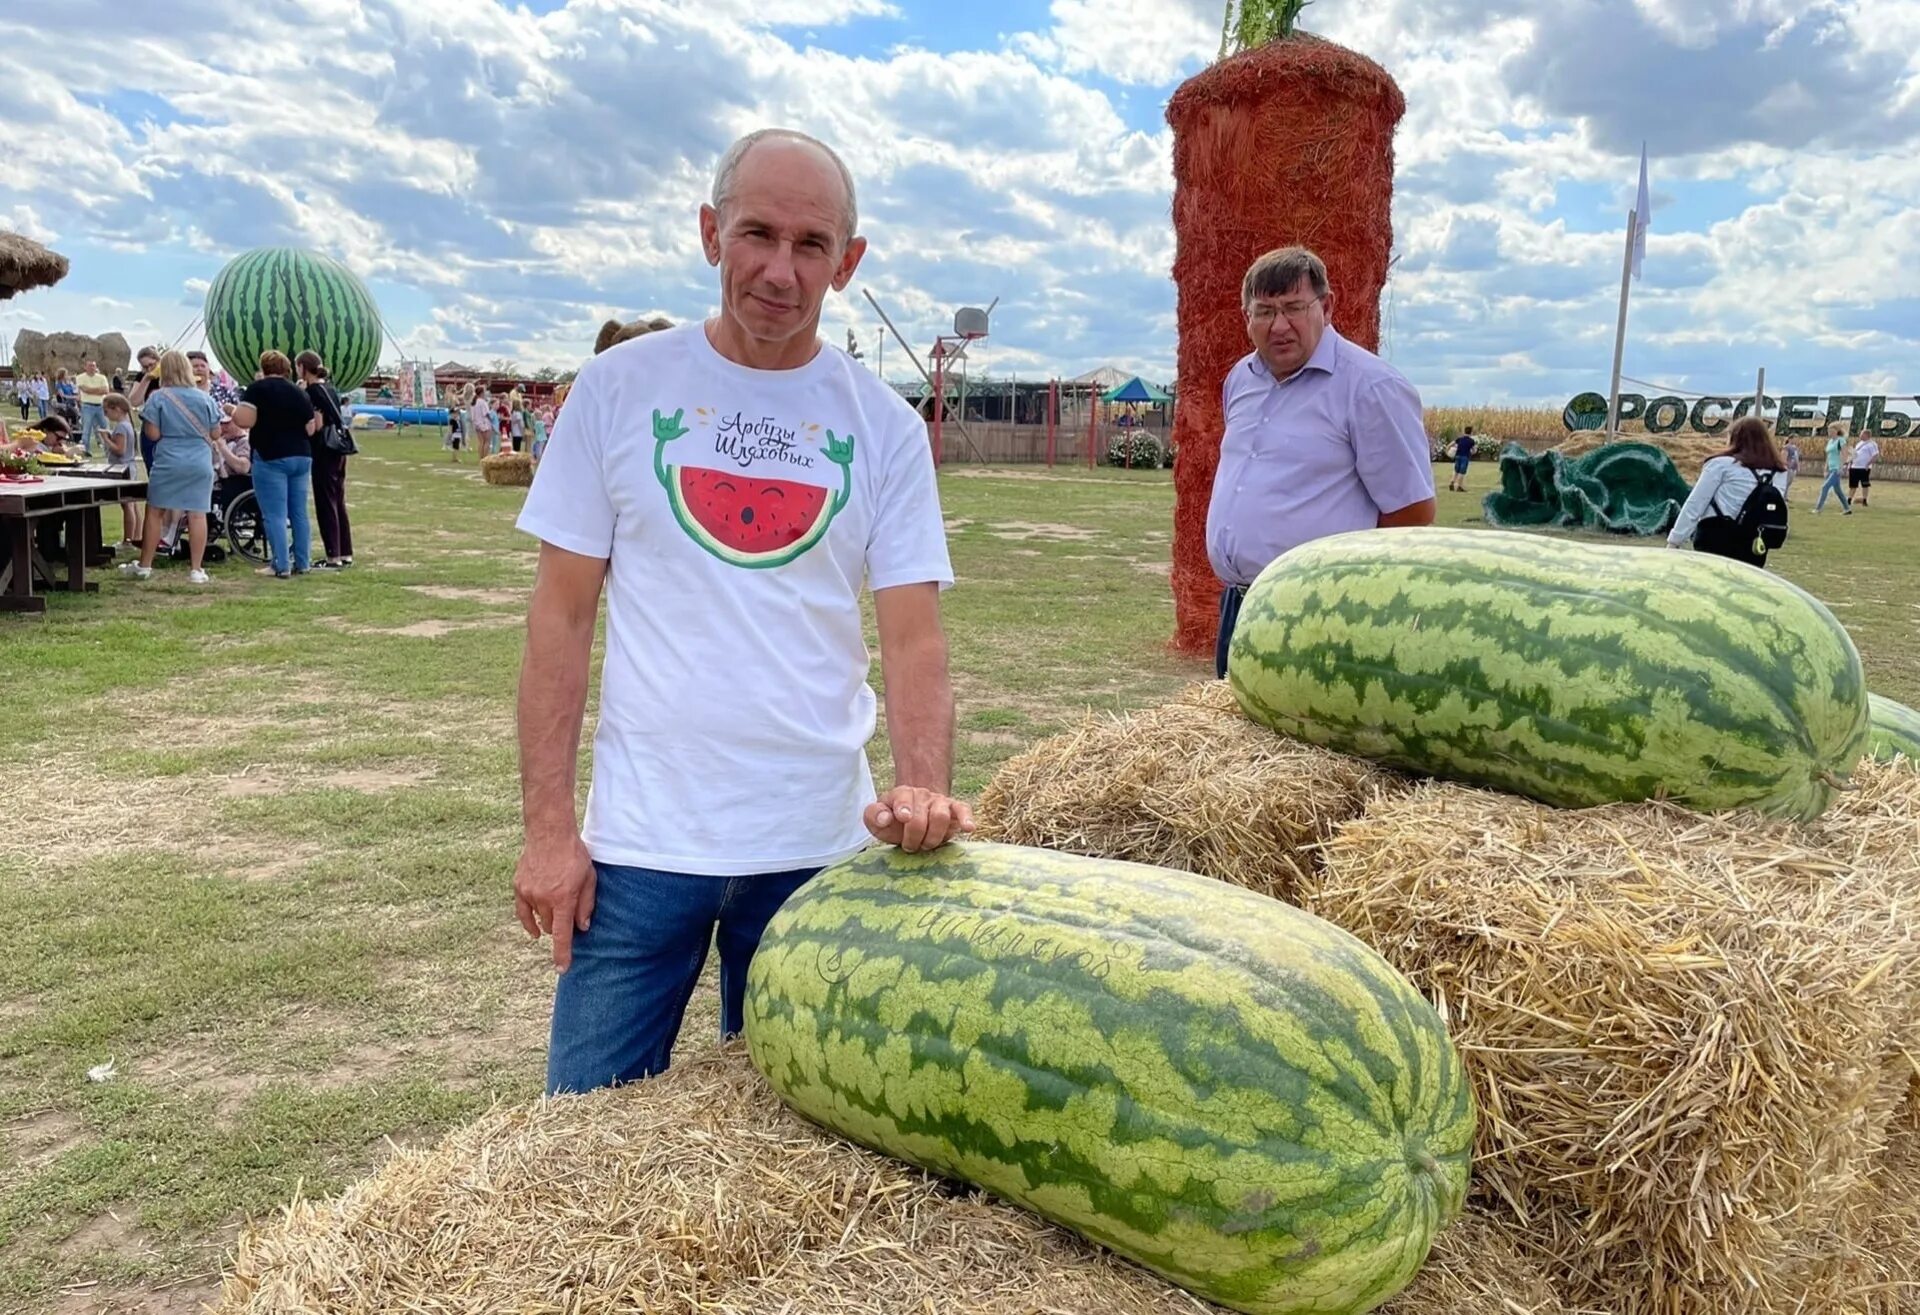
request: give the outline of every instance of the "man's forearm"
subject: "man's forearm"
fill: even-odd
[[[895,785],[918,786],[944,795],[951,791],[954,708],[945,641],[921,644],[905,653],[892,655],[885,663],[887,729],[895,768]]]
[[[578,825],[575,801],[577,760],[586,700],[593,628],[591,620],[584,627],[558,624],[530,625],[518,695],[518,724],[525,833],[530,837],[573,834]]]

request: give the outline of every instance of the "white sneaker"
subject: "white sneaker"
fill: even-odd
[[[206,584],[210,582],[208,574],[202,569],[195,569],[190,571],[188,578],[189,582],[197,585]]]
[[[152,576],[152,568],[134,561],[121,564],[118,568],[122,574],[140,580],[146,580]]]

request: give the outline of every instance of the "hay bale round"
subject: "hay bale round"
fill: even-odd
[[[429,1150],[399,1151],[382,1170],[331,1202],[299,1201],[242,1234],[215,1315],[365,1315],[400,1310],[470,1315],[541,1311],[596,1315],[636,1311],[743,1315],[900,1315],[917,1311],[977,1315],[1206,1315],[1215,1308],[1019,1209],[844,1142],[782,1108],[736,1046],[683,1061],[663,1077],[627,1087],[494,1111]],[[1546,1315],[1544,1282],[1494,1220],[1470,1215],[1440,1237],[1426,1271],[1384,1310],[1389,1315]]]
[[[1920,777],[1864,766],[1855,791],[1816,825],[1799,829],[1746,815],[1706,817],[1657,803],[1565,812],[1496,793],[1437,783],[1378,800],[1334,835],[1306,891],[1306,906],[1372,944],[1441,1006],[1476,1084],[1483,1137],[1474,1170],[1482,1200],[1499,1200],[1558,1261],[1552,1274],[1571,1300],[1626,1315],[1831,1309],[1854,1280],[1829,1258],[1854,1243],[1848,1209],[1870,1178],[1907,1081],[1920,999],[1920,853],[1912,819],[1920,814]]]
[[[530,457],[524,453],[507,451],[482,458],[480,465],[483,478],[487,484],[503,486],[524,487],[531,485],[533,478],[533,464]]]
[[[1048,738],[1003,765],[982,794],[977,816],[980,838],[1199,872],[1291,902],[1314,861],[1314,848],[1379,790],[1404,787],[1401,778],[1364,762],[1275,735],[1245,718],[1224,680],[1193,686],[1167,705],[1118,716],[1092,716],[1071,732]]]

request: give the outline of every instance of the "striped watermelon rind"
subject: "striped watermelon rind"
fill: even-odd
[[[1368,1311],[1406,1285],[1465,1196],[1476,1117],[1468,1081],[1438,1015],[1404,978],[1357,939],[1317,918],[1261,895],[1185,873],[1009,846],[968,843],[917,856],[878,848],[827,870],[793,896],[774,917],[749,970],[745,1028],[752,1060],[792,1108],[857,1142],[1002,1195],[1148,1266],[1197,1294],[1242,1311],[1276,1315]]]
[[[1869,694],[1870,736],[1867,756],[1875,760],[1889,761],[1902,754],[1911,762],[1920,767],[1920,713],[1910,707],[1876,694]]]
[[[306,350],[316,351],[326,364],[335,387],[344,392],[361,384],[376,368],[383,335],[378,308],[364,283],[345,266],[320,252],[278,247],[250,250],[226,264],[207,289],[203,314],[209,343],[224,369],[244,383],[256,376],[260,353],[277,349],[291,358]]]
[[[1744,806],[1803,821],[1819,816],[1852,771],[1867,743],[1867,699],[1859,656],[1845,629],[1816,598],[1763,570],[1707,554],[1667,552],[1499,532],[1424,528],[1368,531],[1309,542],[1272,562],[1249,590],[1230,646],[1229,681],[1247,714],[1283,734],[1409,770],[1498,788],[1569,808],[1664,797],[1706,812]]]

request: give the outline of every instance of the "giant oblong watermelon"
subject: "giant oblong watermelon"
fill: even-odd
[[[1720,557],[1489,531],[1412,529],[1366,531],[1309,542],[1273,561],[1250,588],[1230,647],[1228,680],[1248,716],[1286,735],[1412,771],[1496,787],[1567,808],[1663,797],[1706,812],[1742,806],[1805,821],[1823,812],[1855,766],[1867,743],[1868,705],[1859,655],[1843,627],[1817,599],[1771,573]]]
[[[918,855],[877,848],[827,870],[790,898],[773,919],[749,970],[745,1028],[753,1062],[798,1112],[863,1144],[1000,1194],[1138,1261],[1198,1295],[1259,1315],[1346,1315],[1370,1310],[1406,1285],[1465,1196],[1476,1119],[1469,1084],[1439,1016],[1393,967],[1344,931],[1273,899],[1192,874],[1010,846],[967,844]]]
[[[223,368],[243,382],[255,377],[261,352],[276,349],[291,358],[308,349],[317,352],[326,364],[332,383],[342,392],[358,386],[375,369],[383,336],[378,308],[364,283],[341,263],[318,252],[293,248],[259,248],[238,256],[223,268],[208,288],[203,315],[208,339]]]

